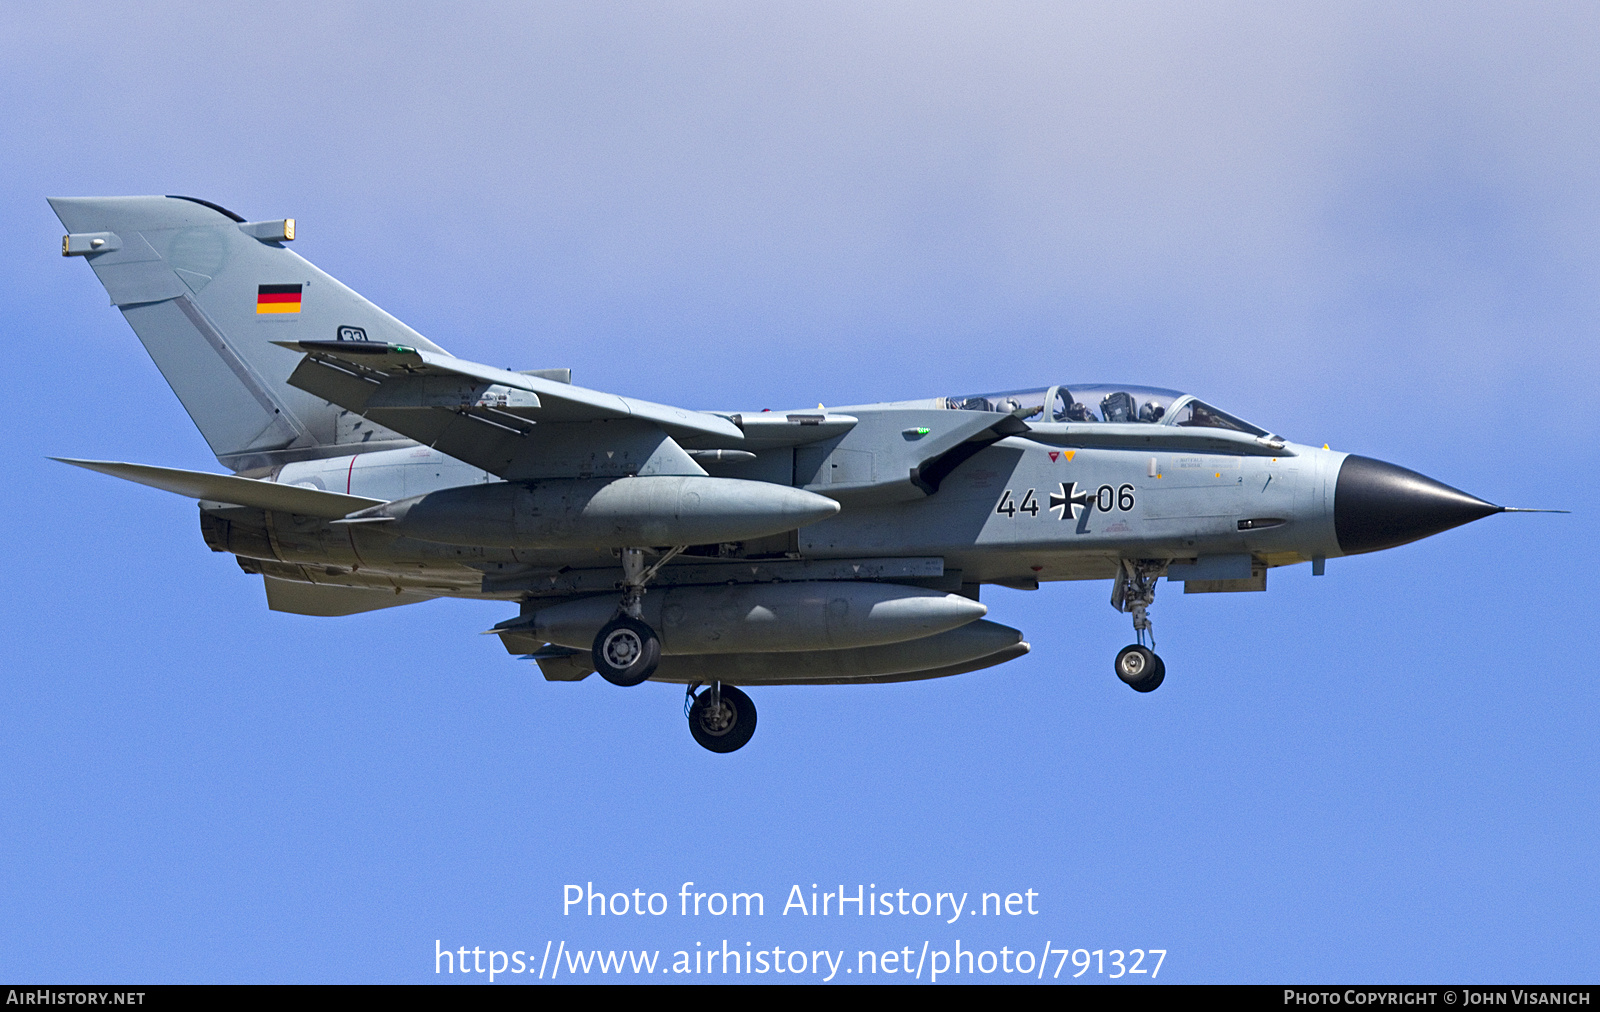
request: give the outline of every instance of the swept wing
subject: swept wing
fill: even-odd
[[[612,469],[642,473],[704,474],[672,437],[738,444],[744,435],[728,418],[586,389],[538,376],[505,370],[414,347],[377,342],[341,341],[275,342],[305,356],[287,382],[436,449],[507,479],[533,477],[557,460],[605,452]]]

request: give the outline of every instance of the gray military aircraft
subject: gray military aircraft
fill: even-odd
[[[333,617],[447,596],[516,602],[521,612],[489,630],[553,681],[577,681],[596,671],[613,684],[684,683],[691,736],[709,751],[733,752],[752,737],[757,709],[737,686],[887,682],[943,677],[991,667],[1029,652],[1021,632],[984,619],[983,585],[1033,589],[1050,580],[1114,580],[1111,606],[1131,615],[1136,641],[1115,655],[1115,674],[1140,693],[1158,688],[1167,672],[1154,650],[1149,610],[1161,576],[1193,593],[1264,591],[1270,568],[1307,562],[1319,576],[1328,558],[1391,548],[1507,509],[1392,464],[1287,440],[1184,392],[1091,382],[815,410],[695,411],[579,388],[565,369],[505,370],[458,359],[289,250],[294,220],[252,221],[195,197],[52,198],[66,230],[62,255],[85,257],[230,475],[127,463],[65,459],[69,463],[198,499],[204,541],[263,579],[270,609]]]

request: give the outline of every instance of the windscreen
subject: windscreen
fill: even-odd
[[[1196,399],[1191,399],[1179,407],[1168,424],[1232,430],[1258,437],[1268,436],[1266,431],[1228,413],[1224,412]]]

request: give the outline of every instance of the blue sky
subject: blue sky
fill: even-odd
[[[1,499],[0,967],[13,979],[100,981],[434,981],[434,947],[694,950],[696,944],[847,950],[920,947],[1168,949],[1162,981],[1592,981],[1600,974],[1594,580],[1600,229],[1600,18],[1589,5],[1012,5],[168,5],[85,4],[0,12],[0,275],[9,294],[11,493]],[[1572,508],[1572,516],[1498,516],[1392,552],[1273,573],[1267,595],[1158,596],[1153,614],[1170,677],[1147,698],[1116,682],[1109,661],[1130,636],[1101,583],[986,593],[990,617],[1025,630],[1034,652],[1001,668],[926,684],[761,690],[757,738],[732,757],[706,754],[688,739],[673,687],[549,684],[478,631],[509,614],[501,604],[446,601],[331,621],[268,613],[259,582],[201,543],[192,502],[47,462],[50,453],[215,470],[203,441],[89,271],[62,258],[46,195],[192,193],[256,218],[297,217],[299,252],[460,356],[517,368],[572,367],[581,384],[685,406],[740,409],[865,401],[1109,379],[1190,390],[1289,437],[1398,462],[1502,504]],[[923,917],[815,920],[777,913],[791,885],[1036,893],[1043,913],[945,924]],[[563,917],[564,884],[675,894],[689,881],[767,896],[765,919]]]

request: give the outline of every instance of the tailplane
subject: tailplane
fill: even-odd
[[[411,441],[291,386],[286,381],[301,357],[271,342],[311,340],[379,341],[440,353],[444,350],[285,247],[293,237],[293,220],[249,222],[217,205],[184,196],[93,197],[49,199],[69,234],[63,240],[63,256],[84,255],[223,465],[235,471],[261,471],[289,461],[403,446]]]

